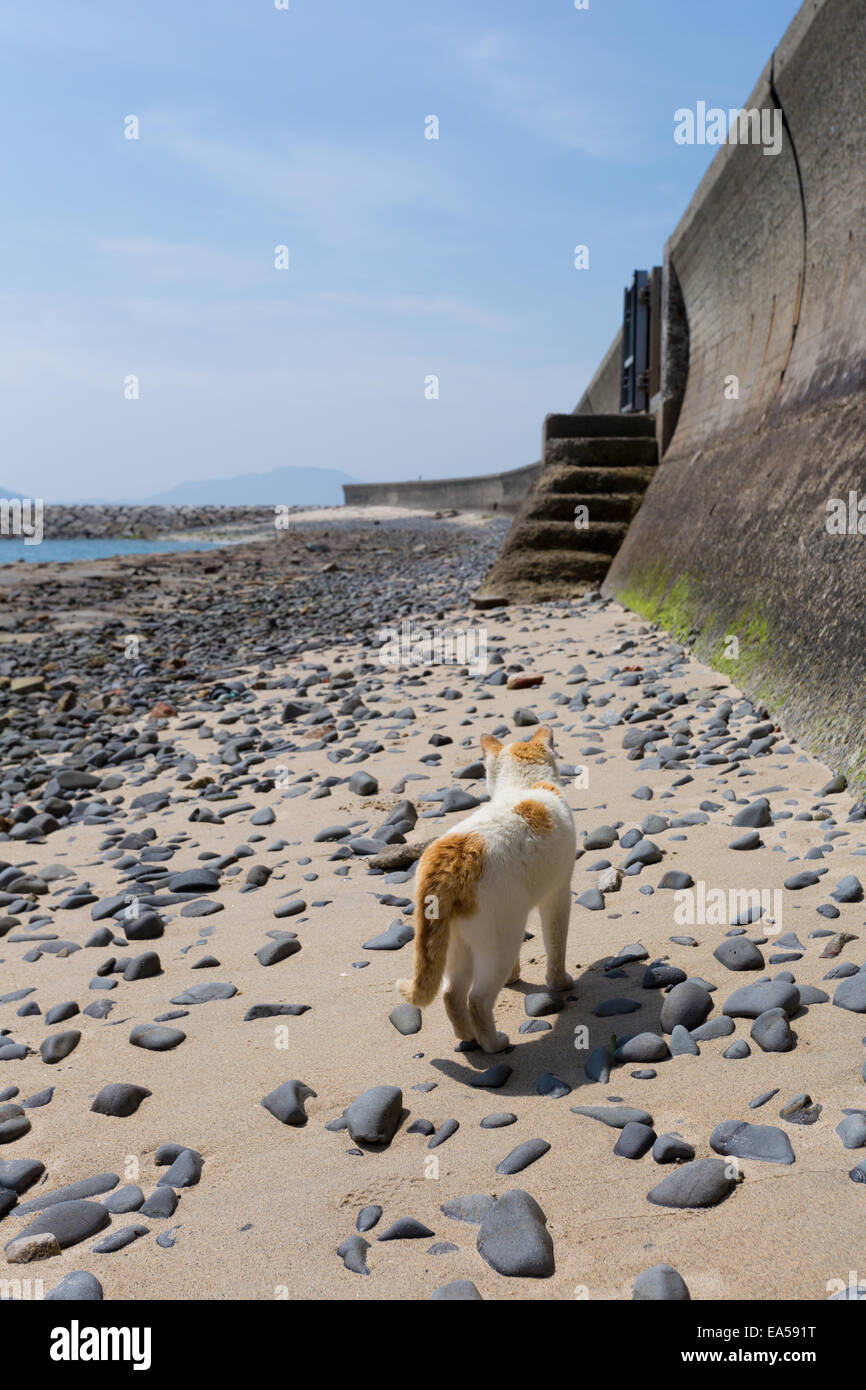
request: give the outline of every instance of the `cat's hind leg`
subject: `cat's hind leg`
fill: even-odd
[[[502,1051],[509,1043],[507,1034],[496,1031],[493,1014],[493,1006],[514,965],[515,948],[512,934],[505,933],[506,940],[500,938],[486,942],[482,948],[473,951],[474,976],[468,999],[468,1008],[475,1038],[485,1052],[494,1053]]]
[[[546,982],[549,989],[563,990],[569,988],[574,982],[565,969],[566,948],[571,907],[570,880],[552,892],[538,904],[547,959]]]
[[[456,1037],[460,1041],[467,1041],[474,1038],[473,1024],[469,1012],[467,998],[472,980],[472,956],[468,946],[459,934],[459,929],[452,924],[446,961],[443,1000],[447,1014]]]

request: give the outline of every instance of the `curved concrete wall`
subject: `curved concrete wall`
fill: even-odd
[[[401,482],[343,485],[345,505],[383,505],[423,509],[447,509],[516,512],[538,475],[541,465],[537,463],[514,470],[468,478],[435,479]]]
[[[622,328],[620,327],[603,360],[580,399],[573,412],[575,414],[619,414],[620,402],[622,375]]]
[[[666,248],[666,265],[678,275],[687,319],[690,360],[682,405],[670,445],[605,583],[606,590],[683,636],[697,632],[696,649],[758,698],[819,755],[860,780],[866,780],[866,535],[827,533],[827,502],[856,490],[866,499],[866,10],[862,0],[806,0],[745,105],[783,108],[785,124],[781,154],[767,157],[759,146],[723,145]]]

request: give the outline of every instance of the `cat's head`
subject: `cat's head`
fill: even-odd
[[[491,796],[499,785],[531,786],[542,779],[559,779],[553,748],[553,732],[548,726],[540,726],[527,741],[514,741],[504,744],[493,735],[484,735],[481,740],[488,790]]]

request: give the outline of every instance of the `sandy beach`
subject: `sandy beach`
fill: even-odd
[[[168,718],[135,716],[134,757],[112,763],[123,715],[45,755],[52,768],[85,771],[82,788],[39,786],[17,797],[37,811],[46,793],[72,803],[56,828],[35,839],[5,837],[1,872],[0,1119],[17,1106],[30,1128],[0,1148],[0,1192],[7,1162],[34,1159],[45,1168],[1,1220],[5,1246],[35,1219],[26,1204],[103,1173],[149,1197],[168,1168],[154,1162],[160,1144],[195,1150],[204,1160],[199,1181],[179,1188],[172,1215],[113,1214],[103,1230],[24,1270],[51,1288],[73,1270],[96,1275],[107,1299],[426,1299],[451,1281],[470,1280],[483,1299],[630,1299],[636,1275],[661,1262],[676,1267],[694,1299],[825,1299],[862,1265],[862,1187],[848,1175],[864,1154],[844,1147],[836,1126],[863,1107],[863,1015],[832,1003],[839,964],[862,965],[863,903],[831,901],[835,884],[861,872],[866,839],[850,792],[819,794],[833,776],[779,732],[724,679],[617,605],[585,599],[478,615],[467,605],[442,610],[447,627],[485,629],[488,668],[382,666],[375,640],[306,647],[265,666],[224,653],[235,684],[204,694],[196,684]],[[442,811],[441,794],[458,787],[472,805],[485,786],[471,771],[483,732],[524,739],[538,720],[551,726],[579,836],[567,962],[576,983],[556,1011],[530,1020],[524,1001],[545,986],[539,923],[530,918],[520,980],[502,992],[495,1013],[512,1046],[502,1055],[457,1050],[440,999],[424,1011],[421,1031],[403,1036],[391,1022],[397,979],[411,973],[411,941],[396,950],[365,947],[394,923],[410,923],[414,864],[392,871],[369,868],[389,816],[407,798],[419,817],[402,838],[411,847],[459,825],[467,810]],[[647,987],[645,971],[660,963],[710,986],[712,1022],[736,989],[771,976],[823,991],[827,1001],[791,1007],[792,1047],[766,1052],[750,1035],[752,1018],[734,1017],[729,1034],[699,1041],[695,1055],[665,1055],[648,1067],[614,1060],[608,1081],[587,1078],[588,1057],[611,1040],[662,1030],[664,987]],[[736,1159],[739,1181],[709,1209],[670,1209],[647,1198],[678,1164],[613,1154],[619,1131],[571,1108],[612,1103],[646,1111],[654,1137],[678,1133],[700,1161],[716,1155],[709,1138],[726,1120],[773,1127],[788,1136],[795,1162]],[[474,1193],[498,1198],[514,1187],[530,1193],[545,1214],[556,1268],[543,1279],[498,1273],[477,1251],[478,1225],[444,1214],[442,1205]],[[774,922],[679,924],[673,891],[658,885],[670,870],[708,888],[782,892]],[[403,1114],[391,1141],[375,1152],[332,1123],[369,1087],[399,1087]],[[660,851],[591,908],[578,903],[608,866],[625,866],[633,828]],[[130,1083],[149,1092],[127,1118],[93,1112],[92,1100],[109,1083]],[[290,1079],[305,1083],[305,1123],[282,1123],[261,1100]],[[337,1251],[370,1205],[383,1211],[365,1235],[368,1276],[350,1271]],[[733,849],[733,817],[765,796],[771,809],[750,853]],[[186,1036],[165,1052],[130,1044],[131,1029],[160,1019]],[[731,933],[755,943],[761,966],[732,970],[712,954]],[[157,915],[162,934],[136,941],[124,931],[123,894]],[[539,1138],[550,1148],[517,1175],[495,1171],[516,1146]],[[779,1117],[779,1109],[806,1092],[819,1111],[811,1124]],[[39,1045],[74,1029],[81,1037],[59,1062],[44,1062]],[[256,952],[292,931],[301,947],[265,966]],[[129,1224],[144,1229],[126,1248],[98,1254],[93,1246]],[[152,949],[160,973],[128,980],[125,963]],[[423,1238],[378,1240],[401,1217],[423,1223]],[[184,991],[217,982],[232,989],[206,1003],[177,1002]],[[503,1062],[511,1071],[497,1088],[472,1085],[481,1071]],[[640,757],[621,745],[632,730],[658,731]],[[303,1012],[244,1019],[261,1004],[307,1006]],[[608,849],[584,848],[584,838],[605,825],[615,832]],[[212,865],[217,875],[178,888],[173,876]],[[497,676],[541,675],[535,687],[510,689]],[[617,997],[633,1011],[597,1016],[598,1006]],[[433,1149],[428,1136],[451,1120],[460,1126]],[[76,1007],[50,1027],[44,1015],[63,1002]],[[849,935],[835,958],[821,955],[840,930]],[[819,875],[800,889],[782,886],[803,871]],[[513,1115],[503,1128],[481,1127],[486,1115]],[[663,818],[664,828],[640,832],[646,815]],[[549,1073],[563,1095],[537,1093]],[[718,713],[730,736],[712,745]],[[23,1104],[50,1086],[48,1104]],[[723,1055],[742,1039],[750,1055]]]

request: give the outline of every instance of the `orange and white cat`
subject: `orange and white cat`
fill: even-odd
[[[458,826],[432,843],[420,858],[417,874],[413,981],[400,981],[397,986],[410,1002],[422,1008],[432,1002],[445,975],[443,1002],[458,1040],[476,1039],[483,1050],[493,1054],[508,1046],[508,1036],[494,1028],[493,1007],[501,988],[519,977],[519,953],[530,909],[539,908],[547,960],[546,982],[549,989],[564,990],[573,983],[564,966],[571,904],[571,878],[575,860],[576,840],[572,814],[559,782],[551,729],[541,726],[527,742],[503,743],[487,734],[481,740],[490,799]]]

